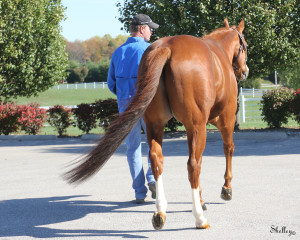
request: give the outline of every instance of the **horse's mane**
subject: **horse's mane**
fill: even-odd
[[[213,38],[222,34],[223,34],[227,33],[229,29],[232,29],[230,28],[222,27],[217,29],[216,29],[202,37],[201,39]],[[234,28],[237,26],[232,26],[232,28]]]

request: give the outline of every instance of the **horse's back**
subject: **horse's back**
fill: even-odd
[[[191,62],[195,65],[199,62],[203,65],[197,67],[203,68],[208,67],[203,64],[208,64],[209,61],[207,61],[211,56],[209,49],[207,45],[202,39],[193,36],[187,35],[176,35],[178,36],[165,37],[158,40],[152,44],[149,48],[153,49],[159,47],[167,47],[171,49],[172,55],[170,61],[175,64],[181,64]]]

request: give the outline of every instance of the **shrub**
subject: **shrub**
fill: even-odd
[[[183,126],[183,124],[182,123],[178,121],[173,117],[174,118],[171,118],[168,122],[165,127],[166,130],[169,131],[173,132],[177,131],[178,127]]]
[[[47,111],[49,115],[48,119],[48,123],[58,131],[60,137],[61,136],[66,135],[67,129],[69,126],[73,124],[73,122],[71,118],[72,114],[72,109],[70,108],[65,108],[64,106],[60,105],[55,105],[55,106],[51,108]]]
[[[250,78],[245,81],[243,81],[238,84],[239,87],[247,88],[251,88],[260,89],[261,87],[261,83],[262,79],[260,78]]]
[[[278,88],[278,89],[266,92],[263,94],[261,104],[262,102],[262,108],[261,106],[262,113],[262,117],[263,121],[267,122],[268,126],[274,128],[279,128],[283,125],[281,124],[286,124],[288,121],[288,119],[291,115],[291,111],[290,106],[292,101],[293,95],[293,91],[288,89],[289,88]]]
[[[35,135],[39,132],[43,125],[46,121],[47,117],[46,110],[40,108],[39,109],[40,105],[36,103],[30,103],[32,104],[19,106],[19,110],[20,114],[18,121],[21,127],[21,130],[24,130],[26,133]]]
[[[74,108],[73,111],[74,114],[76,119],[78,128],[87,134],[91,131],[91,129],[95,128],[96,126],[97,119],[97,115],[94,107],[88,104],[81,104],[76,106],[78,107],[76,108]]]
[[[292,109],[291,110],[293,114],[295,119],[300,126],[300,88],[298,89],[293,94],[293,98],[291,106]]]
[[[0,110],[0,134],[3,134],[8,135],[11,133],[16,132],[19,130],[20,126],[18,122],[18,120],[20,116],[20,112],[17,105],[14,103],[2,103],[1,101]]]
[[[88,73],[87,77],[85,78],[85,82],[103,82],[107,81],[107,76],[109,68],[110,62],[110,61],[108,58],[104,57],[99,61],[101,62],[96,63],[89,61],[87,61],[85,65],[87,66],[89,70]]]
[[[113,120],[118,116],[118,108],[117,101],[116,99],[108,98],[110,99],[102,100],[98,100],[94,103],[93,104],[93,108],[94,106],[97,116],[97,118],[100,119],[100,127],[102,127],[106,130]]]

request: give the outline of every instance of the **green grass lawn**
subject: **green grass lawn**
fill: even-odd
[[[266,122],[262,121],[261,118],[252,118],[254,119],[248,118],[244,124],[242,121],[240,125],[241,129],[262,129],[269,128]],[[287,124],[283,124],[282,127],[283,128],[299,128],[299,124],[294,120],[291,118],[290,117]]]
[[[260,101],[246,101],[245,104],[246,120],[244,124],[242,121],[242,115],[240,111],[240,127],[243,129],[259,129],[268,128],[268,127],[267,123],[262,120],[261,112],[260,108],[261,106]],[[298,123],[290,117],[287,124],[283,124],[282,127],[285,128],[295,128],[299,127]],[[241,104],[240,107],[241,109]]]
[[[32,97],[28,98],[23,97],[12,100],[19,104],[26,104],[34,102],[38,103],[42,106],[53,106],[57,104],[67,106],[73,105],[77,105],[83,103],[91,103],[95,102],[95,100],[111,98],[115,98],[117,97],[106,88],[104,89],[65,89],[59,90],[55,89],[51,89],[45,92],[41,93],[36,97]]]
[[[39,134],[37,135],[58,135],[58,133],[54,127],[48,126],[44,126],[41,130]],[[67,136],[71,136],[73,137],[80,136],[84,134],[86,134],[78,128],[72,126],[67,129]],[[91,130],[90,134],[102,134],[104,133],[104,129],[103,129],[99,127],[96,128]],[[24,133],[20,132],[22,133],[20,134],[26,134]]]

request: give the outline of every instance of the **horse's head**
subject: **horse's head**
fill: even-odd
[[[247,43],[243,35],[244,26],[244,22],[243,19],[237,27],[235,27],[231,28],[232,31],[236,33],[236,40],[234,46],[234,51],[232,63],[233,69],[235,74],[238,81],[243,81],[247,78],[249,73],[249,69],[247,65]],[[226,18],[224,21],[224,27],[229,28],[228,20]]]

